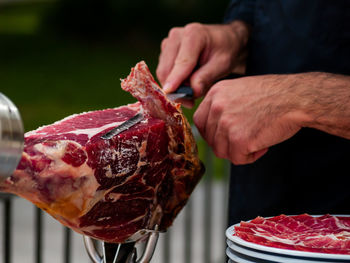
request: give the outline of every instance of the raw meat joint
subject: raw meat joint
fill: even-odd
[[[316,217],[305,214],[301,215],[291,216],[282,215],[270,218],[266,218],[258,217],[249,222],[241,222],[239,226],[235,226],[235,235],[246,241],[266,246],[279,248],[321,253],[344,254],[350,255],[350,217],[344,217],[327,215]]]
[[[109,242],[122,242],[140,229],[153,229],[157,223],[161,231],[170,226],[176,216],[187,201],[191,193],[203,174],[204,169],[198,157],[196,145],[189,124],[182,113],[179,104],[169,101],[164,93],[155,81],[145,63],[140,61],[132,70],[129,76],[121,82],[122,88],[136,97],[139,102],[117,108],[72,115],[51,125],[45,126],[25,134],[25,150],[15,173],[0,186],[1,191],[13,193],[29,200],[65,225],[82,234]],[[139,112],[143,114],[143,121],[106,141],[99,137],[119,125]]]

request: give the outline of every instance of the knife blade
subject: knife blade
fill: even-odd
[[[100,137],[102,139],[106,140],[110,139],[115,136],[128,129],[140,122],[143,118],[143,116],[140,112],[118,126],[109,131]],[[180,86],[174,93],[168,94],[167,95],[168,99],[175,101],[181,98],[190,100],[193,99],[193,91],[191,87],[189,86]]]
[[[171,101],[175,101],[179,99],[182,99],[191,100],[194,98],[194,94],[193,90],[190,86],[186,85],[181,85],[177,90],[172,93],[167,94],[167,98],[171,100]]]
[[[130,128],[141,121],[143,119],[143,115],[142,113],[138,113],[132,117],[124,122],[118,126],[109,131],[100,137],[102,139],[106,140],[110,139],[116,135]]]

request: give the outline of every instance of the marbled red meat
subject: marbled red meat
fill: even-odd
[[[25,146],[23,156],[14,174],[0,186],[0,190],[13,193],[28,199],[65,225],[80,233],[109,242],[122,242],[140,229],[153,229],[157,224],[162,231],[170,226],[178,213],[185,204],[195,186],[203,173],[203,168],[198,158],[196,145],[189,125],[181,111],[179,104],[169,101],[152,76],[144,62],[139,62],[132,71],[128,78],[122,81],[122,88],[137,98],[139,102],[122,107],[73,115],[55,123],[25,134]],[[141,111],[144,117],[141,122],[108,140],[100,139],[102,135]]]
[[[292,216],[281,215],[270,218],[257,217],[249,222],[242,221],[239,226],[235,226],[235,235],[249,242],[272,247],[313,252],[340,254],[350,254],[350,217],[340,217],[327,215],[316,217],[305,214]]]

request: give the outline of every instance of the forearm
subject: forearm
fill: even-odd
[[[224,80],[217,83],[211,88],[198,108],[193,118],[195,124],[203,137],[214,150],[217,157],[229,159],[235,164],[245,164],[253,162],[266,153],[268,148],[292,137],[303,127],[315,128],[331,134],[350,139],[350,77],[332,74],[314,72],[316,73],[286,74],[276,74],[244,77],[231,80]]]
[[[295,80],[290,83],[295,85],[294,89],[299,100],[299,109],[303,112],[302,126],[318,129],[331,134],[349,139],[350,139],[350,76],[341,75],[326,73],[312,72],[314,73],[305,73],[293,75]]]

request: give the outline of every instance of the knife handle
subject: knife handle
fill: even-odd
[[[187,94],[181,98],[193,100],[192,99],[194,98],[194,94],[193,90],[190,85],[186,82],[182,84],[181,84],[177,90],[172,93],[175,94]],[[232,73],[216,81],[217,82],[223,80],[234,79],[242,77],[244,77],[244,75]]]
[[[185,82],[186,83],[181,84],[178,89],[174,92],[175,94],[179,93],[183,93],[186,94],[186,97],[184,98],[191,99],[194,97],[194,93],[193,90],[189,84]],[[238,78],[243,77],[245,76],[241,74],[232,73],[228,75],[215,81],[215,83],[222,80],[234,79]]]
[[[183,94],[187,94],[182,98],[189,99],[193,99],[194,95],[193,89],[190,86],[186,85],[182,85],[173,93],[177,94],[179,93]]]

